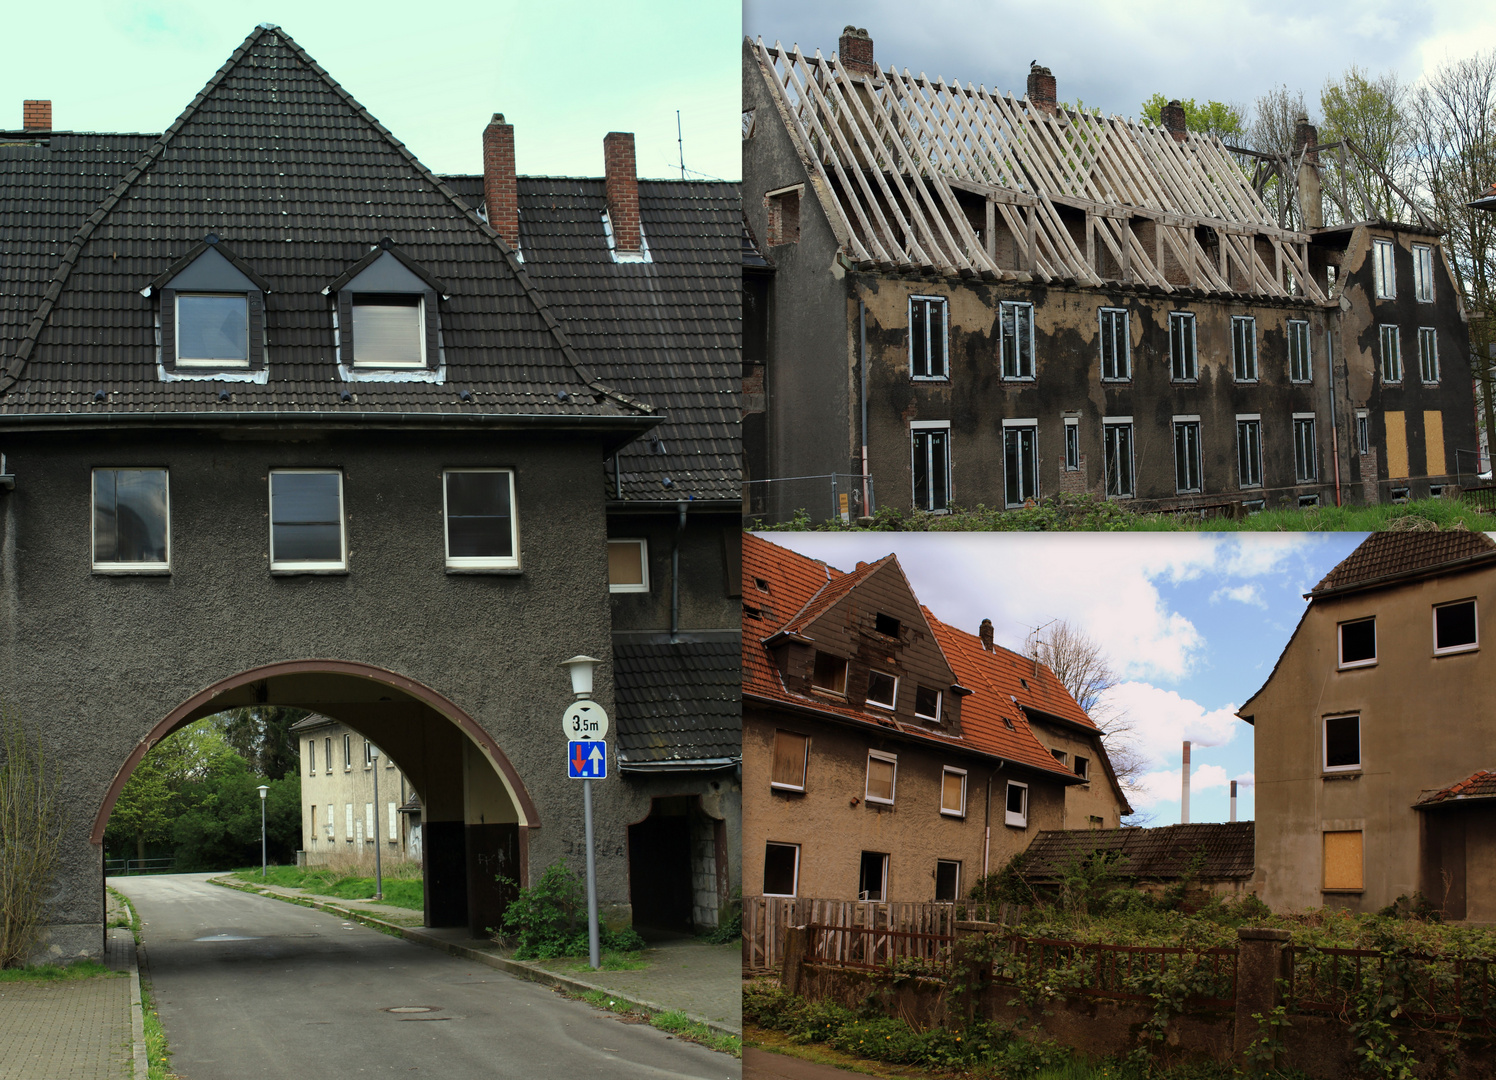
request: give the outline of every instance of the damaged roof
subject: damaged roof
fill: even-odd
[[[1496,800],[1496,771],[1480,770],[1455,784],[1442,789],[1425,789],[1413,805],[1416,809],[1435,808],[1471,800]]]
[[[615,641],[613,650],[615,703],[618,726],[617,739],[620,765],[624,770],[659,771],[674,768],[725,766],[741,762],[740,647],[735,636],[718,641],[644,642]]]
[[[90,420],[107,422],[190,415],[194,420],[292,414],[334,420],[416,415],[428,421],[548,424],[639,431],[656,421],[656,410],[603,383],[576,353],[558,319],[500,238],[279,27],[258,26],[167,131],[140,150],[141,136],[52,136],[45,146],[0,146],[0,222],[29,236],[27,261],[0,263],[0,294],[6,297],[0,372],[0,421]],[[157,295],[141,295],[155,278],[211,233],[271,286],[265,298],[266,380],[166,379],[158,370]],[[347,381],[339,375],[332,300],[322,290],[386,239],[451,290],[439,303],[442,359],[437,380]],[[73,161],[87,166],[81,179],[62,181]],[[34,230],[14,220],[18,210],[41,221]],[[140,151],[123,171],[121,159]]]
[[[1193,875],[1207,881],[1251,878],[1254,871],[1255,842],[1254,821],[1218,823],[1192,823],[1158,827],[1049,831],[1041,832],[1028,848],[1023,861],[1023,877],[1036,882],[1056,881],[1072,863],[1096,853],[1114,854],[1127,859],[1113,870],[1117,876],[1137,880],[1175,880],[1185,875],[1197,859],[1201,860]]]

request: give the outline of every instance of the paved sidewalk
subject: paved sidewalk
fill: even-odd
[[[395,930],[408,939],[476,960],[513,974],[577,994],[598,990],[653,1011],[679,1011],[719,1032],[741,1036],[741,949],[735,945],[713,946],[689,937],[655,943],[640,954],[651,966],[637,971],[593,971],[579,960],[515,961],[509,957],[509,951],[488,940],[470,938],[466,928],[422,928],[420,913],[384,904],[309,894],[299,889],[259,885],[225,877],[214,880],[238,888],[251,888],[277,898],[311,903],[323,909]]]

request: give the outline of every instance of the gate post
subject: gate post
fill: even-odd
[[[1260,1014],[1266,1018],[1279,1003],[1278,980],[1288,976],[1286,946],[1291,934],[1285,930],[1243,927],[1238,929],[1238,949],[1235,988],[1236,1007],[1234,1027],[1233,1052],[1238,1062],[1245,1063],[1245,1051],[1259,1035],[1259,1026],[1252,1014]]]
[[[783,959],[781,973],[781,987],[787,994],[798,995],[801,989],[802,971],[806,956],[809,950],[811,930],[808,926],[787,926],[785,933]]]

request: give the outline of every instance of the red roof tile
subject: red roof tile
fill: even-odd
[[[1496,772],[1488,770],[1481,770],[1451,786],[1442,789],[1426,791],[1415,803],[1414,807],[1427,807],[1460,800],[1496,798]]]

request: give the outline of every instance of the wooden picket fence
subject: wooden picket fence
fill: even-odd
[[[753,896],[743,898],[743,970],[745,976],[778,972],[783,963],[785,927],[815,924],[824,927],[863,928],[908,934],[955,935],[956,922],[973,920],[1018,925],[1026,908],[1019,905],[978,902],[885,902]]]

